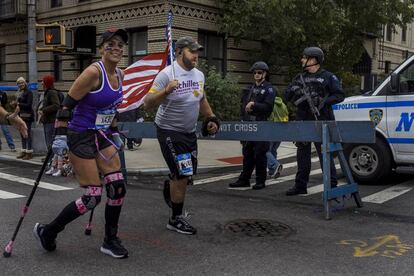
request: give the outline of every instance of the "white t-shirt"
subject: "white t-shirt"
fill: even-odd
[[[189,71],[184,70],[176,61],[174,61],[175,77],[179,82],[179,86],[170,94],[166,98],[159,107],[156,115],[155,122],[160,128],[172,130],[187,133],[195,132],[200,106],[200,102],[204,97],[204,85],[205,81],[204,74],[199,70],[195,68]],[[164,89],[173,78],[172,73],[172,64],[163,69],[156,77],[149,93],[158,93]]]

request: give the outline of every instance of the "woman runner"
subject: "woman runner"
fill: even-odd
[[[102,59],[86,68],[73,84],[64,100],[62,109],[57,113],[56,132],[52,148],[55,153],[63,155],[69,148],[70,152],[69,157],[80,185],[84,190],[84,194],[76,200],[69,203],[53,221],[48,224],[35,223],[34,234],[46,251],[54,251],[56,247],[56,238],[58,233],[64,230],[67,224],[96,207],[100,202],[103,189],[100,182],[99,172],[103,174],[107,198],[105,209],[105,239],[99,251],[115,258],[128,258],[128,252],[123,246],[117,235],[119,217],[126,192],[124,179],[120,169],[120,161],[116,151],[123,149],[123,143],[119,136],[115,118],[117,105],[122,102],[122,86],[123,73],[117,66],[123,55],[123,48],[128,39],[126,31],[121,29],[110,29],[102,34],[99,49]]]

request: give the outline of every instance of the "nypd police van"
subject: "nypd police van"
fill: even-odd
[[[411,57],[398,66],[391,75],[387,77],[375,91],[366,95],[349,97],[342,102],[333,106],[336,120],[349,121],[372,120],[376,126],[376,144],[359,144],[345,145],[345,152],[354,176],[357,181],[362,182],[373,182],[381,180],[394,170],[398,173],[414,173],[414,60],[414,56]]]

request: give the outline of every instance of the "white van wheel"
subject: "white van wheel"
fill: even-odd
[[[353,145],[346,150],[347,158],[354,177],[357,182],[373,182],[381,180],[389,174],[391,170],[392,165],[391,160],[391,154],[387,144],[382,139],[377,137],[376,144],[363,144]]]

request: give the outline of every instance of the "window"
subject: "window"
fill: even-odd
[[[392,30],[391,25],[387,25],[386,28],[386,32],[385,36],[387,41],[392,41]]]
[[[384,72],[385,74],[389,74],[390,72],[391,62],[389,61],[385,61]]]
[[[400,73],[400,89],[399,93],[402,94],[414,94],[414,64],[412,63]]]
[[[129,49],[130,54],[129,55],[130,59],[130,63],[132,63],[142,58],[147,55],[148,35],[148,33],[146,29],[138,29],[136,30],[130,30]]]
[[[198,42],[204,47],[202,51],[200,51],[199,57],[201,62],[203,60],[210,66],[214,66],[218,72],[226,72],[225,53],[225,49],[226,47],[224,37],[217,34],[218,33],[211,32],[199,31],[198,36]]]
[[[57,7],[61,7],[62,5],[62,0],[51,0],[51,7],[53,8]]]
[[[56,81],[58,81],[62,80],[62,72],[63,74],[62,67],[62,60],[60,55],[56,54],[54,54],[53,57],[53,73]]]
[[[3,81],[6,79],[6,46],[4,45],[0,45],[0,80]]]
[[[402,27],[401,40],[404,44],[407,40],[407,26],[405,25]]]

